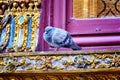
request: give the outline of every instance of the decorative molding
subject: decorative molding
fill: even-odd
[[[0,74],[0,79],[3,80],[9,80],[7,79],[14,80],[119,80],[120,76],[119,77],[120,73],[119,72],[117,73],[113,72],[115,73],[92,73],[94,72],[86,73],[73,73],[75,72],[67,73],[58,73],[54,72],[56,73],[45,73],[37,74],[39,73],[33,74],[35,73],[20,74]]]
[[[13,53],[5,54],[1,54],[0,65],[1,73],[23,71],[41,71],[69,71],[73,70],[78,71],[76,70],[83,71],[89,70],[87,71],[106,70],[104,69],[109,70],[109,69],[111,70],[117,68],[115,69],[119,69],[120,63],[120,56],[119,52],[103,52],[93,52],[95,53],[87,52],[87,53],[79,51],[70,51],[66,52],[41,52],[37,53],[37,52],[30,54],[32,53],[19,53],[11,54]],[[7,56],[2,56],[5,55]],[[66,54],[67,53],[69,54]]]
[[[97,17],[119,17],[120,13],[119,9],[120,7],[119,7],[120,5],[120,1],[118,0],[106,0],[108,1],[102,0],[98,0],[98,3],[96,4],[99,4],[97,13],[98,13]]]
[[[11,79],[12,80],[51,80],[100,80],[98,79],[103,80],[109,79],[112,80],[119,80],[120,76],[119,77],[120,73],[120,64],[120,50],[106,50],[102,51],[68,51],[50,52],[23,52],[3,54],[0,54],[0,79],[3,80]]]
[[[3,6],[8,5],[8,7],[3,7],[5,10],[4,15],[2,17],[6,16],[7,15],[12,15],[12,19],[11,19],[10,23],[6,23],[7,26],[5,26],[5,30],[4,31],[1,27],[0,30],[2,31],[2,35],[3,33],[5,34],[4,43],[1,37],[0,39],[1,39],[0,51],[3,52],[3,51],[10,52],[18,52],[27,51],[32,52],[30,51],[35,51],[36,47],[37,47],[38,39],[38,35],[40,20],[40,8],[37,7],[41,5],[38,3],[42,1],[40,0],[37,1],[31,1],[27,2],[23,1],[19,2],[21,1],[10,1],[5,3],[7,4],[3,4],[5,5]],[[2,5],[1,2],[0,5]],[[1,25],[2,27],[2,24]]]
[[[119,17],[120,15],[120,8],[119,10],[120,6],[119,8],[120,4],[120,1],[118,0],[73,0],[73,17],[76,18],[95,18],[99,17],[97,18],[106,17]]]
[[[83,5],[83,0],[74,0],[73,3],[73,17],[78,18],[82,18],[83,14],[82,16],[83,11],[82,13]]]

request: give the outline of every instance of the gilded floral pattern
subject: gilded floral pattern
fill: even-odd
[[[1,68],[1,72],[12,71],[30,70],[39,70],[43,71],[46,70],[44,71],[59,70],[80,70],[84,69],[88,70],[95,69],[106,69],[119,68],[120,64],[120,60],[119,59],[120,57],[119,52],[114,52],[116,53],[108,53],[102,54],[104,53],[100,53],[88,54],[90,53],[84,54],[75,54],[69,55],[71,54],[67,55],[58,55],[54,54],[49,56],[50,55],[34,55],[34,54],[30,56],[31,55],[18,56],[19,54],[16,56],[12,55],[12,54],[6,57],[1,57],[1,62],[0,64]],[[40,53],[42,53],[41,51]],[[44,51],[43,53],[45,53]]]
[[[113,51],[107,50],[109,51],[69,51],[61,52],[63,51],[55,52],[48,52],[22,53],[17,53],[1,54],[0,56],[0,79],[3,80],[9,80],[7,79],[14,80],[119,80],[120,77],[118,71],[120,71],[119,64],[120,66],[120,51]],[[1,74],[2,73],[6,73],[10,75],[7,75]],[[24,73],[22,74],[16,74],[18,73]]]

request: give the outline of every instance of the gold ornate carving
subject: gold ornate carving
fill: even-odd
[[[4,9],[5,11],[6,5],[4,3],[2,6],[2,9],[0,9],[2,12],[0,15],[1,18],[0,23],[0,34],[1,34],[3,33],[1,32],[5,33],[7,34],[3,35],[0,36],[3,37],[4,36],[4,40],[2,44],[0,46],[0,51],[2,51],[5,47],[9,39],[10,27],[10,23],[7,24],[8,20],[7,22],[6,20],[6,24],[5,22],[6,26],[2,26],[4,25],[3,24],[1,21],[4,16],[3,13]],[[6,29],[3,31],[2,32],[3,29],[3,27]],[[10,14],[8,13],[9,14],[4,14],[7,16]]]
[[[22,32],[23,36],[22,44],[18,47],[18,51],[24,51],[26,49],[26,45],[28,36],[28,27],[27,29],[28,25],[28,18],[26,14],[28,13],[24,12],[23,14],[24,22],[19,26],[21,26],[23,30],[23,34]],[[24,13],[25,13],[25,14],[24,15]]]
[[[120,4],[120,1],[118,0],[73,0],[73,17],[78,18],[95,18],[100,17],[98,18],[105,17],[119,17],[120,13],[120,8],[119,10],[120,6],[119,8]]]
[[[82,5],[83,1],[84,0],[73,0],[73,17],[78,18],[82,18],[82,14],[83,4]]]
[[[14,38],[14,42],[13,40],[14,45],[11,45],[13,46],[8,48],[8,46],[6,50],[7,52],[11,51],[9,52],[13,51],[11,52],[15,51],[13,52],[24,51],[35,51],[35,49],[37,45],[38,33],[38,29],[40,22],[39,20],[40,16],[39,7],[38,9],[39,4],[37,4],[41,2],[41,0],[37,1],[39,2],[35,1],[31,1],[27,2],[28,6],[26,6],[26,2],[22,1],[21,2],[17,1],[10,1],[9,4],[11,5],[8,5],[13,7],[11,8],[12,7],[8,7],[8,10],[5,11],[5,14],[9,15],[8,14],[12,15],[15,20],[15,27]],[[29,24],[28,21],[29,16],[32,20],[32,30],[31,35],[28,35],[29,33],[27,32],[29,32],[28,28],[29,30],[28,25]],[[29,39],[27,38],[30,36],[31,36],[32,39],[31,40],[29,44],[31,45],[28,47],[27,48],[27,43]],[[19,38],[24,38],[22,39],[21,40],[21,45],[18,46],[19,42]],[[21,23],[19,19],[22,17],[24,18],[22,22]],[[10,31],[10,27],[9,26],[9,31],[8,29],[6,33],[8,33]],[[21,35],[20,30],[23,32],[22,35],[21,37],[20,33]],[[2,5],[2,8],[5,8],[5,5]],[[3,49],[2,47],[1,50]],[[8,34],[7,36],[9,36]]]
[[[94,18],[92,17],[97,17],[96,11],[97,9],[96,10],[97,4],[96,5],[97,1],[98,0],[73,0],[73,17],[78,18],[92,18],[90,17]]]
[[[34,51],[37,44],[36,41],[38,36],[37,35],[38,29],[40,22],[38,19],[40,18],[40,14],[37,7],[38,5],[38,3],[36,2],[33,4],[35,5],[34,9],[34,13],[31,13],[30,15],[32,18],[32,22],[33,20],[32,25],[32,30],[33,28],[32,33],[32,37],[31,46],[26,49],[28,51]],[[31,9],[31,8],[30,7],[30,9]]]
[[[36,53],[38,52],[32,53],[17,53],[1,54],[0,57],[0,79],[3,80],[11,79],[20,80],[24,80],[22,79],[29,80],[67,80],[100,80],[119,80],[120,76],[119,72],[120,70],[119,66],[120,66],[119,62],[120,56],[120,51],[118,50],[106,50],[104,51],[78,51],[54,52],[42,52]]]
[[[4,41],[0,47],[0,51],[4,50],[3,49],[3,47],[4,49],[9,39],[10,28],[10,24],[7,24],[6,27],[6,33]]]
[[[14,74],[2,75],[1,73],[0,78],[2,80],[9,80],[7,79],[14,80],[119,80],[120,76],[119,77],[119,73],[92,73],[94,72],[88,73],[76,73],[72,72],[70,73],[66,72],[62,73],[52,72],[54,73],[39,74],[35,73],[37,74],[30,73],[24,74]]]
[[[106,53],[104,53],[104,56],[102,53],[88,52],[86,54],[82,54],[86,52],[71,52],[69,50],[67,55],[63,55],[67,53],[63,52],[62,52],[58,55],[55,54],[51,52],[41,52],[37,54],[36,53],[32,54],[28,53],[17,53],[17,55],[15,54],[6,54],[6,56],[1,56],[1,72],[14,71],[32,71],[32,70],[37,71],[37,70],[44,71],[51,71],[58,70],[56,71],[67,70],[69,71],[74,70],[81,70],[81,71],[85,69],[89,71],[94,71],[98,70],[98,71],[103,69],[103,70],[107,69],[111,70],[115,68],[118,69],[119,69],[120,64],[119,60],[120,56],[118,51],[112,52],[106,51]],[[8,69],[6,68],[11,68],[12,66],[12,69]]]
[[[27,11],[25,4],[26,3],[22,3],[21,5],[22,9],[22,11]]]
[[[89,8],[89,18],[96,18],[97,16],[97,12],[98,8],[96,7],[98,7],[97,2],[99,0],[90,0],[88,10]]]
[[[120,1],[118,0],[114,0],[102,1],[98,0],[98,3],[96,4],[101,4],[98,6],[98,10],[97,14],[98,12],[98,17],[116,17],[120,15],[119,7],[116,5],[120,5],[119,3]]]

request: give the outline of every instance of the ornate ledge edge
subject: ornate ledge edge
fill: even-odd
[[[120,76],[120,50],[100,50],[96,51],[95,50],[91,51],[70,51],[46,52],[24,52],[10,53],[0,54],[0,80],[9,80],[7,79],[14,80],[109,80],[119,80]]]
[[[120,50],[87,50],[83,51],[85,50],[82,50],[78,51],[48,51],[34,52],[15,52],[11,53],[13,52],[9,53],[11,52],[5,53],[1,53],[0,56],[1,57],[13,55],[14,56],[23,56],[26,55],[24,56],[31,55],[49,55],[47,56],[54,55],[70,55],[83,54],[102,54],[111,53],[120,52]]]
[[[22,52],[14,53],[0,54],[0,73],[6,73],[10,72],[15,73],[13,72],[18,73],[22,71],[26,72],[32,71],[36,72],[47,71],[62,71],[64,72],[69,71],[71,72],[72,70],[80,72],[86,72],[106,71],[113,70],[114,72],[114,69],[118,71],[120,67],[120,50],[105,50],[103,51],[65,51],[51,52]]]

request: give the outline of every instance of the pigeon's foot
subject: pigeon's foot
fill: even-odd
[[[55,51],[59,51],[59,48],[56,48]]]

